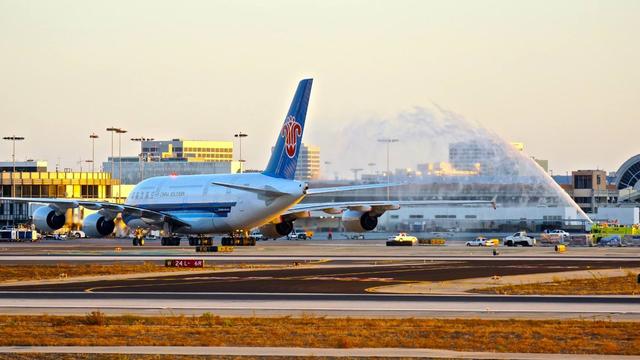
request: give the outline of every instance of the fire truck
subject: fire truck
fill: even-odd
[[[631,226],[621,225],[615,222],[610,222],[606,223],[599,223],[592,225],[590,232],[593,236],[597,244],[602,238],[614,235],[620,235],[621,238],[626,235],[640,235],[640,227],[637,223]]]

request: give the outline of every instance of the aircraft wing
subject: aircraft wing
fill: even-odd
[[[298,204],[292,207],[280,216],[285,220],[293,220],[303,217],[308,217],[310,211],[322,211],[329,214],[340,214],[346,210],[365,211],[370,211],[380,214],[390,210],[396,210],[403,206],[448,205],[488,205],[496,208],[495,198],[489,201],[485,200],[440,200],[394,201],[364,201],[342,202],[310,203],[306,203]]]
[[[76,199],[44,198],[30,198],[2,197],[0,200],[25,203],[38,203],[45,204],[61,212],[71,208],[83,207],[92,210],[101,211],[115,218],[118,213],[142,218],[145,222],[154,223],[160,223],[165,222],[177,226],[188,226],[190,225],[169,214],[124,204],[119,204],[103,201],[92,201]]]

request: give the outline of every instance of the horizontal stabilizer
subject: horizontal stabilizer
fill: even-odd
[[[233,184],[220,182],[212,182],[212,184],[233,189],[245,191],[260,194],[271,197],[279,197],[285,195],[289,195],[288,193],[279,191],[274,189],[262,188],[257,188],[244,185]]]
[[[335,187],[315,188],[307,189],[306,194],[308,195],[312,195],[330,193],[349,191],[370,189],[381,188],[393,187],[403,185],[401,184],[394,183],[390,184],[374,184],[356,185]]]

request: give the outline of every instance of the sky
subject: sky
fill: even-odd
[[[230,140],[239,130],[250,134],[242,143],[247,168],[264,168],[299,79],[315,78],[303,141],[320,146],[323,161],[331,161],[331,171],[347,176],[354,162],[384,164],[387,152],[373,139],[363,139],[351,130],[383,119],[394,119],[415,108],[443,108],[481,125],[508,141],[524,141],[526,154],[548,160],[555,175],[578,169],[616,170],[626,159],[639,153],[640,93],[640,1],[275,1],[61,1],[0,0],[0,132],[5,136],[16,134],[27,138],[17,146],[17,160],[40,159],[77,169],[79,160],[91,159],[90,133],[97,132],[96,162],[104,161],[110,152],[110,136],[104,129],[113,125],[129,130],[122,142],[123,155],[136,155],[140,148],[130,137]],[[418,160],[409,148],[399,146],[391,154],[392,167],[413,167]],[[347,152],[341,143],[370,140],[370,149],[356,153]],[[6,141],[0,144],[0,160],[11,159],[11,144]]]

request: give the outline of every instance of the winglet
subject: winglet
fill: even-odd
[[[299,83],[293,99],[283,125],[280,131],[269,162],[263,173],[265,175],[277,178],[290,179],[294,179],[299,151],[302,144],[302,139],[308,105],[313,79],[304,79]]]

